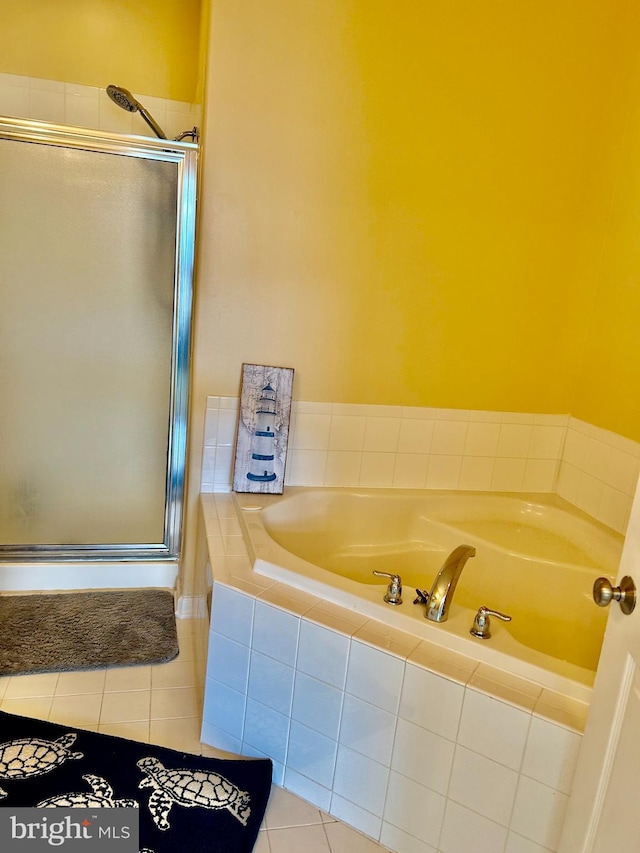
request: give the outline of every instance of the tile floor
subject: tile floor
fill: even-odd
[[[180,655],[175,661],[161,665],[66,673],[4,677],[0,678],[0,710],[25,715],[199,754],[225,757],[229,756],[199,741],[203,686],[204,658],[209,621],[199,620],[177,620]],[[284,790],[274,786],[263,826],[254,853],[368,853],[381,853],[385,848]]]

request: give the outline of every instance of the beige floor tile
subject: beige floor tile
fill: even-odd
[[[13,698],[4,698],[1,705],[1,709],[8,713],[47,720],[52,701],[52,697]]]
[[[159,720],[151,719],[150,724],[150,742],[156,744],[196,755],[201,754],[201,747],[200,736],[201,724],[199,716],[190,718],[164,719]]]
[[[325,824],[325,830],[332,853],[379,853],[388,849],[380,845],[375,841],[343,823],[337,822]]]
[[[200,691],[195,688],[172,688],[172,689],[151,690],[151,719],[162,719],[199,716],[202,712],[200,696]]]
[[[99,723],[142,721],[149,721],[151,691],[147,690],[139,691],[104,693]]]
[[[78,672],[59,673],[58,679],[55,691],[55,696],[101,693],[103,692],[105,683],[106,671],[103,669]]]
[[[98,732],[106,734],[113,735],[127,739],[149,744],[149,721],[129,721],[131,722],[100,723],[98,727]]]
[[[58,673],[12,676],[9,680],[4,697],[6,699],[50,696],[54,695],[58,679]]]
[[[6,676],[4,677],[0,677],[0,702],[4,696],[10,680],[10,677]]]
[[[192,627],[182,628],[180,620],[178,620],[178,641],[181,658],[188,648],[195,650],[196,654],[201,654],[203,650],[206,651],[208,641],[209,625],[208,620],[193,620],[197,623]]]
[[[53,698],[49,714],[49,721],[66,724],[83,728],[90,726],[98,727],[103,696],[102,692],[95,694],[89,694],[66,696],[57,696]]]
[[[161,688],[196,687],[197,683],[197,677],[195,661],[182,661],[177,659],[169,663],[153,666],[151,674],[151,685],[152,689]]]
[[[104,688],[105,692],[117,692],[143,690],[149,690],[151,686],[151,666],[134,666],[130,667],[119,667],[107,669]]]
[[[268,837],[271,853],[297,853],[297,851],[304,851],[304,853],[331,853],[323,825],[314,825],[283,828],[268,831]]]
[[[322,824],[322,817],[319,809],[309,804],[287,791],[274,785],[271,789],[269,802],[265,816],[265,827],[270,830],[278,828]]]
[[[178,639],[179,649],[179,654],[176,660],[179,661],[193,661],[197,659],[197,642],[195,637],[191,636],[179,637]]]
[[[269,842],[268,834],[265,830],[261,830],[258,835],[256,842],[253,849],[253,853],[271,853],[271,850]]]

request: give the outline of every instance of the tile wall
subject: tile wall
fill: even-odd
[[[640,444],[567,416],[406,407],[320,403],[293,401],[286,474],[287,485],[422,488],[509,491],[555,492],[620,533],[625,532],[640,467]],[[201,487],[202,492],[230,491],[238,406],[238,398],[210,396],[207,405]]]
[[[154,134],[139,114],[127,112],[113,103],[106,94],[106,86],[114,81],[106,80],[104,89],[71,83],[0,73],[0,115],[93,129],[116,133],[153,136]],[[202,119],[199,105],[153,97],[139,92],[134,94],[159,124],[170,139],[200,123]]]
[[[204,494],[201,502],[214,583],[202,732],[203,742],[244,755],[269,755],[274,761],[274,782],[379,841],[388,850],[410,853],[541,853],[557,849],[588,706],[386,626],[253,573],[230,495]]]
[[[568,424],[555,490],[560,496],[618,532],[625,534],[640,470],[640,444],[631,440],[570,417]]]
[[[588,706],[425,643],[253,573],[229,491],[231,484],[238,398],[209,397],[206,416],[201,495],[209,560],[214,580],[202,738],[217,747],[249,755],[268,754],[275,762],[275,782],[397,852],[412,853],[541,853],[557,849]],[[640,445],[570,417],[416,408],[293,402],[286,480],[289,485],[385,487],[554,492],[624,534],[640,469]]]

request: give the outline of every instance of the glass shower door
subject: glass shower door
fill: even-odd
[[[99,558],[175,558],[179,548],[185,450],[190,307],[193,256],[196,152],[193,144],[95,134],[29,122],[6,120],[0,123],[0,559]]]

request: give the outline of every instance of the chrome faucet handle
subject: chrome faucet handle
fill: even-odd
[[[470,633],[474,636],[481,639],[487,639],[491,637],[490,626],[490,616],[493,616],[503,621],[507,622],[511,621],[512,617],[500,612],[481,606],[478,610],[473,623]]]
[[[402,603],[402,584],[401,577],[397,574],[395,574],[373,570],[373,574],[380,577],[386,577],[390,579],[384,599],[385,602],[394,605],[398,605]]]

